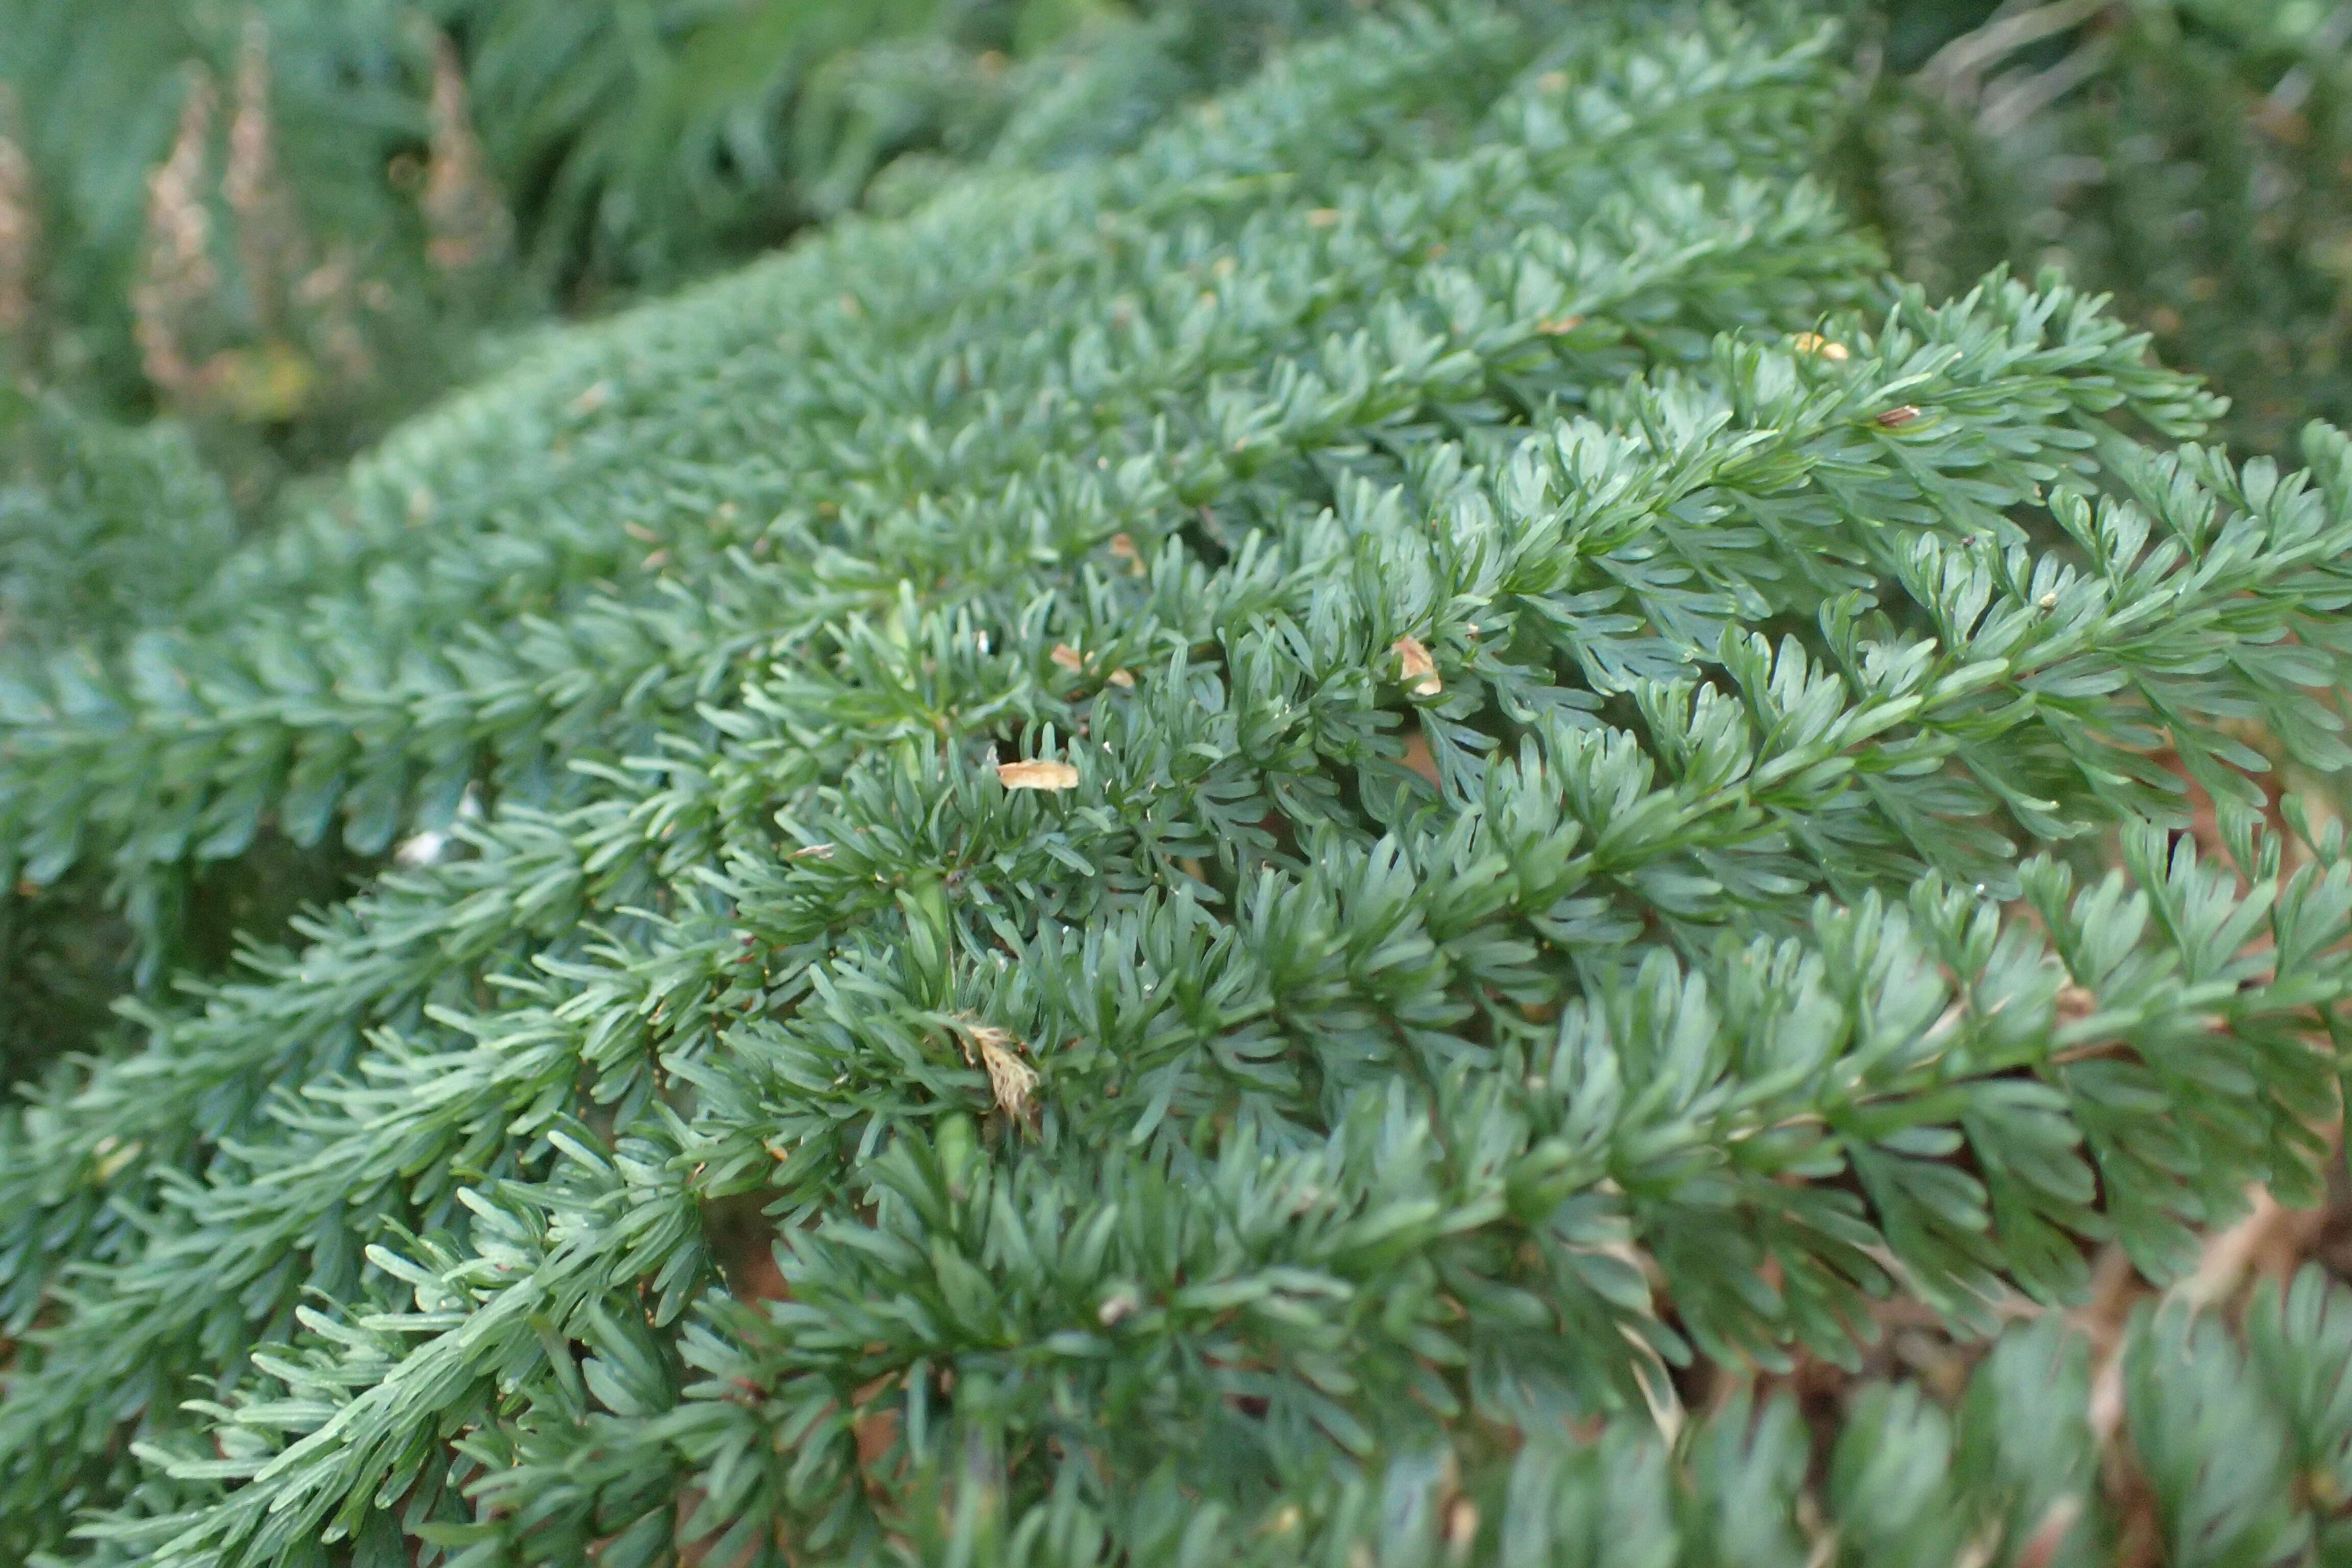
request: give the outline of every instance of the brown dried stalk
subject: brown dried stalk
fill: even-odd
[[[24,347],[32,324],[34,277],[37,257],[39,225],[31,163],[16,136],[17,116],[15,100],[5,83],[0,83],[0,341]]]
[[[338,246],[321,264],[304,276],[294,289],[294,303],[312,322],[318,344],[348,383],[362,383],[373,377],[375,360],[359,326],[353,301],[359,289],[355,258],[348,246]]]
[[[201,67],[192,66],[177,132],[168,157],[149,174],[145,243],[140,277],[132,294],[137,338],[147,379],[165,395],[181,395],[194,388],[199,373],[188,354],[187,341],[197,310],[213,298],[219,279],[210,255],[211,220],[202,195],[209,161],[209,139],[215,96],[211,78]]]
[[[463,69],[455,48],[446,37],[436,33],[432,37],[433,77],[428,161],[420,205],[429,231],[428,256],[435,266],[447,272],[470,272],[504,257],[511,247],[512,220],[489,173],[487,157],[473,125]]]
[[[308,270],[308,247],[292,197],[278,171],[270,106],[271,77],[267,27],[258,15],[247,15],[238,61],[236,89],[236,108],[230,127],[223,194],[235,218],[236,245],[257,328],[265,338],[281,336],[287,300],[286,280]]]

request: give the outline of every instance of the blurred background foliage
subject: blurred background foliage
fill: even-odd
[[[735,262],[846,209],[916,201],[946,166],[984,157],[1043,163],[1118,148],[1170,108],[1243,74],[1270,48],[1386,0],[0,0],[0,355],[10,371],[121,418],[165,410],[188,422],[249,513],[284,474],[328,465],[497,352],[501,335],[549,318],[597,311]],[[2239,443],[2275,449],[2305,416],[2352,408],[2343,351],[2352,326],[2352,5],[2320,0],[1831,0],[1850,17],[1861,81],[1850,181],[1903,272],[1943,290],[2005,259],[2028,271],[2054,259],[2155,331],[2164,357],[2211,374],[2240,402]]]
[[[1276,47],[1351,16],[1351,0],[0,0],[0,707],[16,660],[132,656],[139,630],[173,619],[231,551],[299,505],[306,476],[323,479],[400,417],[510,355],[523,337],[726,268],[851,208],[910,206],[955,167],[988,158],[1044,166],[1127,146],[1176,105],[1236,80]],[[0,876],[0,1067],[12,1080],[104,1040],[110,1005],[142,979],[101,868],[47,886]],[[157,923],[176,944],[148,958],[147,973],[217,973],[234,960],[238,933],[276,941],[303,907],[336,898],[377,866],[339,847],[306,851],[275,840],[185,878]]]
[[[2337,0],[2063,0],[1980,8],[1948,0],[1894,0],[1882,26],[1872,91],[1856,122],[1855,200],[1886,237],[1897,268],[1937,293],[1957,289],[2001,260],[2029,270],[2054,263],[2078,281],[2115,293],[2117,311],[2151,330],[2159,358],[2206,374],[2235,404],[2230,439],[2244,451],[2284,452],[2310,417],[2352,418],[2352,4]]]
[[[393,422],[511,353],[522,337],[730,266],[837,214],[911,207],[957,167],[982,161],[1039,167],[1119,150],[1177,106],[1234,81],[1273,48],[1393,0],[0,0],[0,664],[78,647],[98,658],[185,604],[222,558]],[[2228,437],[2243,452],[2284,450],[2306,418],[2352,419],[2352,0],[1811,0],[1846,21],[1856,89],[1837,173],[1898,270],[1943,294],[2004,260],[2027,272],[2055,262],[2148,329],[2164,361],[2204,372],[2235,402]],[[93,1038],[131,976],[101,876],[41,889],[0,883],[0,1056],[12,1078]],[[331,897],[373,868],[339,851],[303,858],[268,847],[181,890],[186,940],[163,968],[218,970],[238,929],[274,938],[301,902]]]
[[[234,467],[270,457],[292,471],[330,462],[496,352],[497,332],[548,317],[596,311],[730,264],[866,200],[884,170],[983,157],[1005,134],[1045,161],[1075,150],[1015,124],[1081,73],[1117,78],[1106,112],[1067,128],[1080,142],[1116,144],[1183,99],[1229,82],[1275,46],[1349,15],[1345,0],[0,0],[0,336],[15,370],[122,416],[165,410],[202,426],[247,426],[268,450],[225,453]],[[275,474],[237,472],[247,510]]]

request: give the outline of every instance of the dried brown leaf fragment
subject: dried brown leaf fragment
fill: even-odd
[[[1037,790],[1057,792],[1075,788],[1079,780],[1077,770],[1066,763],[1042,759],[999,763],[996,770],[1001,784],[1009,790]]]
[[[1015,1121],[1027,1121],[1031,1107],[1031,1097],[1039,1081],[1038,1074],[1018,1054],[1019,1042],[1008,1032],[987,1025],[963,1023],[966,1058],[986,1072],[996,1106]]]
[[[1416,637],[1407,636],[1398,638],[1391,647],[1401,660],[1401,677],[1414,695],[1428,697],[1439,694],[1443,689],[1442,678],[1438,674],[1433,658],[1425,646]]]

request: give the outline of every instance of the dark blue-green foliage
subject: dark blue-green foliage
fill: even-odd
[[[2352,677],[2352,444],[2315,425],[2298,474],[2200,445],[2221,405],[2062,279],[1992,276],[1955,300],[1900,286],[1813,176],[1849,101],[1834,31],[1804,19],[1460,4],[1307,47],[1112,160],[960,176],[903,220],[853,217],[753,269],[572,335],[402,430],[282,531],[232,554],[164,628],[16,662],[0,710],[0,843],[12,881],[103,880],[152,963],[173,963],[180,889],[284,844],[391,859],[231,977],[134,1003],[114,1049],[51,1071],[0,1123],[0,1549],[40,1565],[1033,1563],[2099,1563],[2114,1544],[2083,1343],[2062,1321],[2102,1242],[2165,1282],[2259,1183],[2291,1205],[2320,1194],[2343,1066],[2335,1012],[2352,987],[2352,858],[2326,815],[2270,805],[2263,771],[2327,775],[2348,759],[2327,693]],[[2255,1301],[2240,1339],[2173,1300],[2127,1331],[2123,1416],[2177,1562],[2259,1562],[2335,1546],[2351,1418],[2344,1295],[2315,1276]],[[1826,1437],[1786,1398],[1706,1393],[1802,1360],[1856,1365],[1889,1301],[1993,1342],[1953,1405],[1910,1382],[1868,1384]],[[2192,780],[2228,859],[2187,836]]]

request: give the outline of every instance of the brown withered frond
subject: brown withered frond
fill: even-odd
[[[512,220],[489,171],[487,157],[474,126],[463,69],[455,48],[446,37],[436,33],[432,40],[433,88],[431,99],[429,156],[420,204],[429,230],[428,258],[446,272],[471,272],[505,257],[512,243]]]
[[[1007,1031],[985,1025],[966,1022],[961,1026],[965,1037],[965,1055],[986,1071],[996,1105],[1013,1121],[1026,1123],[1031,1111],[1031,1096],[1040,1081],[1038,1074],[1017,1054],[1020,1043]]]
[[[309,271],[309,247],[294,200],[279,172],[270,101],[272,84],[268,28],[257,13],[247,15],[237,63],[235,111],[230,125],[222,193],[234,217],[236,248],[257,328],[267,338],[282,333],[290,280]]]
[[[22,342],[31,330],[40,226],[31,163],[16,134],[18,128],[15,100],[5,83],[0,83],[0,342]]]
[[[193,65],[177,131],[168,157],[149,174],[145,242],[140,275],[132,294],[137,339],[148,381],[167,396],[186,393],[198,378],[186,341],[197,311],[213,299],[219,279],[210,251],[211,220],[203,195],[209,161],[209,143],[216,95],[209,72]]]

